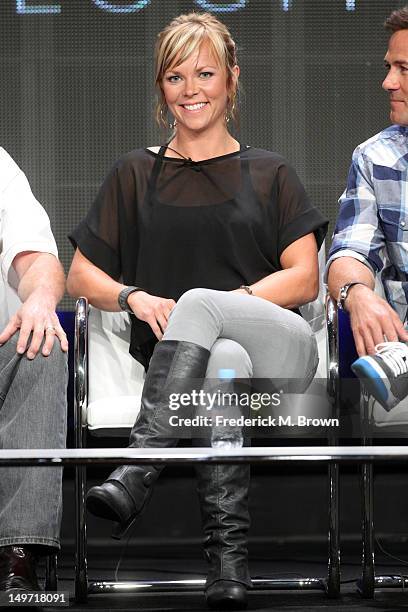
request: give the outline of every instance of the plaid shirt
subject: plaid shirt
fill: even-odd
[[[334,259],[343,256],[350,256],[359,260],[370,268],[374,275],[378,274],[384,288],[385,296],[390,304],[398,313],[403,322],[407,317],[408,293],[408,127],[393,125],[363,143],[354,151],[346,188],[339,201],[340,208],[326,270]]]

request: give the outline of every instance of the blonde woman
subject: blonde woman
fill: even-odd
[[[295,172],[280,155],[241,144],[229,133],[228,126],[236,113],[239,72],[235,44],[227,28],[212,15],[194,13],[176,18],[157,36],[156,53],[157,118],[173,130],[169,142],[159,148],[133,150],[118,161],[105,181],[89,213],[70,238],[77,247],[67,282],[72,296],[85,295],[95,307],[111,311],[128,310],[132,316],[131,354],[148,368],[139,414],[130,436],[130,447],[171,447],[178,443],[174,428],[169,426],[169,395],[186,391],[194,379],[216,379],[220,368],[234,369],[237,378],[302,378],[305,389],[314,375],[318,359],[315,339],[307,323],[298,315],[297,306],[314,299],[318,291],[317,253],[328,223],[310,203]],[[249,577],[247,553],[249,465],[204,465],[196,469],[205,536],[205,551],[209,566],[205,597],[210,607],[236,609],[246,608]],[[157,466],[124,466],[115,470],[103,485],[90,489],[87,508],[96,515],[118,522],[123,532],[144,509],[161,468]]]

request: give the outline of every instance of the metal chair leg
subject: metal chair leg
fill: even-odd
[[[372,463],[364,463],[361,468],[362,522],[362,578],[358,588],[364,598],[374,598],[375,586],[374,536],[374,504],[373,467]],[[363,421],[363,445],[369,445],[372,443],[370,431],[369,398],[365,392],[362,392],[360,404]]]
[[[57,553],[46,556],[45,571],[45,591],[58,591],[57,562]]]
[[[334,599],[340,597],[340,554],[339,531],[339,463],[330,463],[328,469],[329,491],[329,544],[328,557],[329,555],[328,568],[327,593],[329,598]]]
[[[365,463],[362,467],[362,533],[363,537],[362,560],[362,580],[359,589],[364,598],[374,598],[375,582],[374,547],[373,526],[373,468],[372,464]]]
[[[326,591],[329,598],[338,598],[340,594],[340,551],[339,528],[339,463],[330,463],[328,467],[329,498],[328,502],[329,508],[329,526],[328,575],[326,587]],[[327,388],[328,396],[331,401],[333,417],[340,417],[340,391],[339,368],[338,324],[337,307],[334,301],[327,294],[326,302],[327,346],[327,357],[328,367]],[[334,445],[337,441],[336,436],[331,436],[328,442]]]
[[[75,397],[74,423],[76,448],[83,448],[86,444],[86,430],[82,423],[83,413],[87,408],[88,394],[87,349],[88,339],[88,304],[86,298],[79,298],[76,308],[75,325],[75,373],[74,377]],[[86,466],[77,466],[75,476],[75,502],[76,536],[75,571],[75,598],[77,602],[86,602],[88,593],[87,558],[86,519],[85,493],[86,489]]]
[[[87,564],[87,550],[86,527],[86,514],[85,499],[86,477],[86,470],[85,466],[76,467],[76,542],[75,565],[75,600],[79,603],[87,602],[88,587]]]

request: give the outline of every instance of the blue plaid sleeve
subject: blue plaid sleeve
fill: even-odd
[[[341,255],[341,251],[351,251],[357,254],[357,259],[362,260],[375,272],[379,272],[383,266],[383,259],[380,253],[384,247],[384,235],[378,219],[377,202],[372,177],[372,162],[363,155],[357,148],[353,155],[352,163],[349,171],[346,189],[339,200],[340,208],[333,236],[333,240],[329,254],[328,267],[331,261]]]

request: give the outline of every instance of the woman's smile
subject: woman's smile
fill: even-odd
[[[206,102],[199,102],[201,103],[188,104],[184,104],[180,105],[183,109],[189,112],[193,112],[196,113],[200,111],[206,107],[208,103]]]

